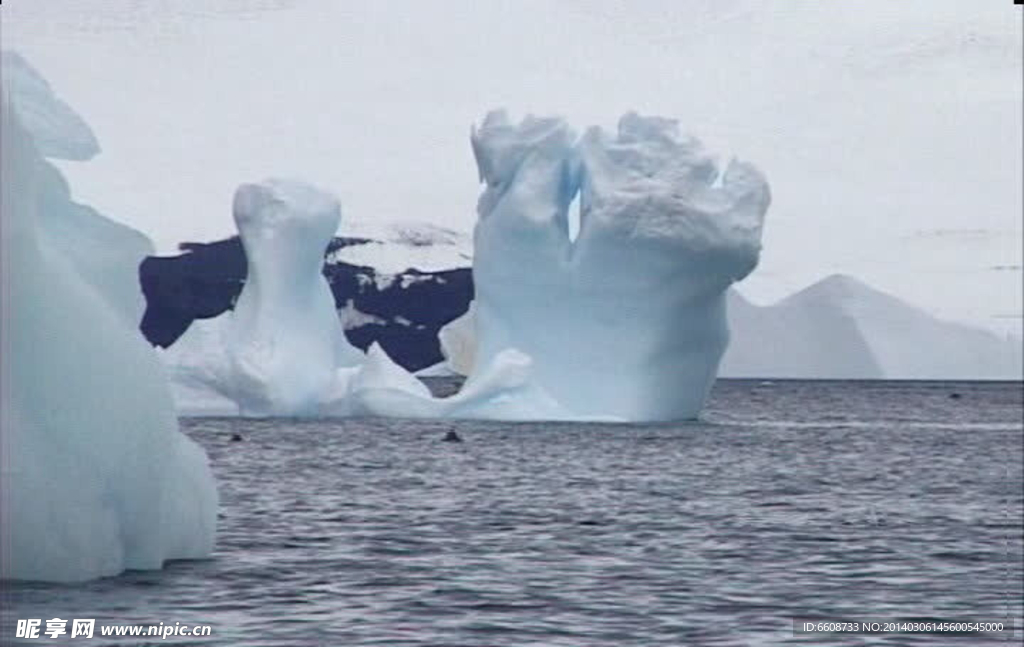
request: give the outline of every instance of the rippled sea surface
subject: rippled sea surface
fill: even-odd
[[[450,423],[373,419],[327,421],[199,419],[183,420],[183,429],[208,450],[220,486],[220,539],[214,559],[172,563],[162,572],[136,572],[82,585],[9,584],[4,591],[3,637],[9,641],[15,618],[96,618],[101,623],[211,623],[217,645],[557,646],[851,644],[924,645],[1019,643],[1022,603],[1022,384],[720,381],[702,422],[641,425],[461,422]],[[793,636],[793,616],[857,619],[979,619],[1017,623],[1016,635]],[[458,431],[464,443],[440,442],[449,428]],[[64,644],[112,644],[63,636]]]

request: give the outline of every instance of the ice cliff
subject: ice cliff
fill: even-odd
[[[64,177],[41,154],[81,160],[96,152],[95,139],[84,122],[56,97],[27,64],[4,53],[2,104],[2,325],[0,329],[0,415],[3,504],[0,508],[0,577],[50,581],[78,581],[117,574],[125,569],[157,569],[168,559],[207,557],[213,548],[218,497],[205,453],[180,432],[164,371],[137,328],[143,305],[137,281],[137,262],[151,248],[144,236],[71,201]]]
[[[41,155],[48,158],[82,161],[89,160],[101,151],[98,140],[84,119],[53,92],[49,83],[16,51],[4,50],[0,56],[0,72],[8,98],[18,102],[18,118],[24,128],[31,133],[34,145]]]

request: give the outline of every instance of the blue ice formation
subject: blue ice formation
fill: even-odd
[[[490,113],[471,138],[484,190],[479,200],[473,268],[475,286],[473,375],[510,347],[532,359],[531,381],[575,417],[605,417],[635,421],[693,418],[701,410],[729,339],[724,302],[727,287],[751,273],[758,261],[763,220],[770,201],[768,183],[753,165],[732,161],[722,174],[697,140],[679,135],[676,121],[628,113],[621,118],[615,135],[593,126],[579,139],[562,119],[528,117],[515,125],[501,111]],[[578,193],[579,215],[568,211]]]
[[[95,139],[83,121],[61,102],[20,58],[12,64],[5,52],[2,102],[2,252],[3,291],[0,306],[0,456],[4,457],[0,477],[0,578],[74,582],[116,574],[126,569],[158,569],[168,559],[206,557],[212,552],[215,533],[217,493],[206,455],[201,448],[180,432],[168,382],[153,351],[136,329],[143,305],[137,278],[138,262],[153,249],[145,236],[72,201],[65,178],[42,154],[73,159],[86,158]]]

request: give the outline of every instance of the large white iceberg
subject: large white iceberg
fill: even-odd
[[[717,166],[694,139],[679,136],[675,121],[628,114],[621,118],[616,136],[593,127],[578,141],[564,120],[528,118],[514,125],[503,112],[492,112],[471,137],[480,175],[486,186],[478,205],[479,217],[474,237],[475,339],[474,376],[500,353],[513,348],[532,359],[534,384],[576,417],[607,417],[629,420],[690,419],[700,411],[728,341],[724,292],[757,265],[763,220],[770,201],[768,184],[753,165],[732,161],[720,177]],[[569,206],[579,191],[578,226],[570,224]]]
[[[79,581],[135,569],[159,569],[166,559],[207,557],[213,549],[218,497],[205,453],[180,431],[163,368],[137,329],[140,300],[138,282],[129,260],[149,244],[143,236],[71,202],[63,176],[39,154],[33,139],[56,156],[67,152],[62,136],[81,143],[89,140],[81,120],[61,120],[64,109],[44,88],[8,83],[6,54],[2,109],[2,323],[0,339],[0,453],[3,457],[0,516],[0,577],[52,581]],[[72,255],[63,243],[76,234],[78,251]],[[29,131],[18,122],[21,113],[29,115]]]
[[[302,183],[273,180],[260,184],[243,185],[235,193],[233,213],[247,256],[248,269],[246,283],[231,316],[231,337],[226,344],[231,375],[229,396],[241,405],[243,415],[316,415],[334,386],[337,368],[360,364],[363,354],[346,341],[335,309],[333,295],[321,272],[324,252],[340,222],[340,205],[334,197]]]
[[[364,354],[346,341],[328,282],[321,273],[324,253],[340,222],[340,204],[334,196],[304,183],[278,178],[240,186],[234,195],[233,216],[247,255],[247,279],[233,310],[210,320],[197,320],[163,356],[171,368],[179,408],[186,414],[265,416],[324,416],[343,407],[350,374],[364,360]]]

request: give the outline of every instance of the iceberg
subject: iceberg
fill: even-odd
[[[83,118],[55,94],[47,80],[17,52],[5,49],[0,54],[0,72],[9,98],[16,98],[18,104],[19,122],[31,135],[36,148],[45,158],[83,161],[91,159],[101,151],[96,136]]]
[[[149,245],[144,236],[71,202],[63,176],[39,151],[70,157],[83,152],[84,122],[49,93],[49,88],[7,76],[9,56],[5,54],[2,105],[2,266],[3,286],[0,337],[0,451],[4,458],[0,479],[4,505],[0,507],[0,574],[1,578],[69,582],[114,575],[126,569],[158,569],[167,559],[207,557],[213,550],[218,496],[205,452],[180,432],[166,377],[156,355],[137,330],[141,299],[132,259]],[[75,255],[63,243],[79,235]]]
[[[341,212],[339,201],[328,192],[295,180],[272,179],[242,186],[236,191],[233,213],[247,259],[247,278],[233,310],[211,319],[194,321],[177,342],[160,354],[171,372],[176,404],[181,415],[336,417],[368,415],[419,418],[490,418],[501,419],[566,418],[569,413],[527,379],[532,361],[513,349],[502,352],[455,396],[435,399],[420,380],[393,361],[376,342],[364,354],[348,342],[330,288],[322,272],[323,254],[338,226]]]
[[[185,414],[265,416],[321,416],[340,406],[351,372],[363,363],[364,354],[347,342],[330,287],[321,272],[325,251],[340,223],[340,203],[332,194],[294,180],[272,179],[260,183],[244,184],[234,193],[233,214],[247,258],[247,278],[233,310],[209,320],[196,321],[163,355],[171,367],[179,406]]]
[[[324,252],[340,222],[340,203],[331,195],[297,181],[269,180],[261,184],[242,185],[235,193],[233,213],[247,256],[248,270],[246,283],[231,314],[231,338],[226,345],[233,398],[240,404],[244,415],[316,415],[325,393],[332,388],[338,367],[351,367],[362,363],[363,354],[348,343],[335,309],[333,294],[321,272]]]
[[[441,327],[438,334],[438,339],[442,356],[444,356],[443,369],[435,369],[443,374],[445,371],[459,375],[468,376],[472,371],[475,360],[476,349],[475,326],[475,301],[470,301],[466,312]]]
[[[135,327],[141,319],[147,305],[139,286],[138,269],[143,259],[154,253],[152,244],[144,234],[103,216],[90,207],[72,201],[70,188],[64,176],[51,164],[40,165],[39,183],[45,185],[37,192],[40,200],[38,235],[45,237],[51,247],[73,265],[79,276],[110,298],[109,303]],[[40,154],[46,158],[86,162],[100,152],[98,141],[90,126],[72,109],[54,94],[48,82],[18,53],[4,50],[0,55],[5,91],[17,105],[19,122],[29,135]]]
[[[180,412],[186,415],[317,416],[369,415],[432,418],[623,420],[635,421],[692,418],[702,408],[728,340],[724,293],[757,266],[764,215],[770,200],[767,182],[752,165],[733,161],[722,174],[696,140],[679,136],[675,121],[625,114],[614,137],[592,127],[580,140],[562,119],[529,117],[514,126],[503,112],[492,112],[470,138],[481,178],[487,184],[478,205],[473,272],[477,295],[470,313],[439,332],[451,368],[469,375],[459,394],[434,399],[423,384],[374,343],[364,355],[348,343],[322,268],[323,256],[340,221],[340,205],[331,194],[296,181],[271,180],[238,188],[233,213],[248,263],[248,276],[233,311],[193,324],[164,354],[172,370]],[[570,221],[569,204],[580,195],[578,227]],[[354,313],[342,307],[347,321]]]
[[[354,375],[347,394],[347,414],[354,415],[434,419],[467,419],[512,421],[589,419],[607,421],[615,419],[597,416],[581,417],[573,414],[531,380],[533,360],[513,348],[501,352],[484,368],[465,382],[459,392],[446,398],[434,398],[425,385],[413,375],[392,361],[378,345],[374,343],[368,351],[366,364]]]
[[[484,190],[479,200],[473,271],[476,293],[473,317],[475,332],[474,367],[467,384],[500,353],[512,348],[532,359],[531,381],[576,417],[605,417],[635,421],[693,418],[702,408],[728,341],[725,296],[727,288],[753,270],[758,261],[763,220],[771,199],[768,184],[755,166],[734,160],[721,172],[696,139],[680,136],[675,120],[624,114],[614,136],[594,126],[578,140],[562,119],[528,117],[514,125],[503,111],[494,111],[472,132],[472,144]],[[568,207],[579,194],[579,213],[571,214]]]

